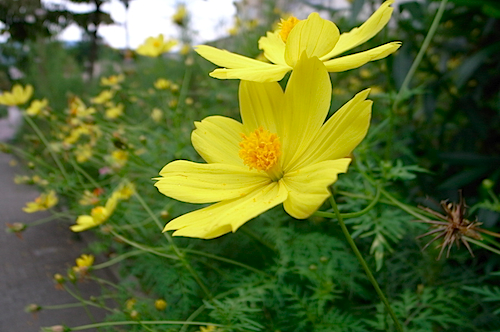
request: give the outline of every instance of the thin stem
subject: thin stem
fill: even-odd
[[[130,240],[120,235],[113,230],[111,228],[109,231],[116,237],[126,243],[134,247],[147,252],[163,257],[171,259],[177,260],[180,258],[172,255],[165,254],[154,249],[153,248],[147,247],[136,242]]]
[[[416,70],[420,64],[427,49],[436,31],[443,14],[446,6],[447,0],[442,0],[429,30],[416,57],[404,79],[402,84],[396,96],[391,110],[389,114],[389,128],[387,140],[386,153],[386,159],[389,159],[393,138],[394,124],[394,120],[397,109],[400,102],[403,98],[403,95],[407,92],[409,83],[413,77]]]
[[[481,242],[465,236],[462,237],[467,241],[475,244],[481,247],[499,255],[500,255],[500,250],[498,250]]]
[[[144,254],[144,252],[141,248],[141,250],[134,250],[118,256],[103,263],[95,265],[91,269],[96,270],[108,267],[113,265],[129,257]]]
[[[186,324],[189,325],[206,326],[211,325],[217,327],[224,327],[223,325],[210,323],[206,322],[196,322],[174,321],[120,321],[116,322],[105,322],[83,325],[76,327],[70,328],[70,331],[80,331],[95,328],[110,326],[133,325],[182,325]]]
[[[365,271],[366,274],[386,308],[394,322],[397,330],[403,332],[403,330],[400,324],[387,299],[380,288],[377,282],[368,266],[356,245],[351,236],[344,222],[334,198],[333,193],[330,196],[330,202],[339,222],[341,228],[347,240],[359,261]]]
[[[262,271],[245,264],[226,258],[215,255],[201,251],[194,250],[190,249],[183,249],[182,251],[184,252],[198,255],[203,256],[217,260],[231,264],[242,267],[254,272],[268,276],[270,276],[270,275]]]
[[[107,310],[111,312],[115,312],[115,310],[109,308],[102,305],[100,305],[88,300],[86,300],[82,297],[74,292],[68,287],[63,285],[65,291],[83,304],[82,305],[87,310],[89,309],[85,306],[92,306],[100,308]],[[93,321],[93,316],[92,319]]]
[[[185,258],[183,254],[175,244],[171,236],[167,232],[163,232],[163,234],[174,250],[178,258],[182,262],[186,269],[190,272],[192,276],[206,295],[207,297],[211,299],[212,295],[208,288],[203,282],[196,272]],[[146,211],[154,221],[161,231],[163,230],[163,225],[147,204],[139,193],[135,191],[135,196]]]
[[[375,198],[362,210],[357,212],[341,214],[342,218],[346,219],[351,218],[353,218],[361,216],[365,214],[369,211],[378,203],[380,196],[381,191],[378,187],[377,190]],[[332,219],[336,218],[336,214],[324,211],[315,211],[314,215],[322,217],[324,217]]]
[[[45,137],[44,135],[38,127],[29,116],[28,116],[23,113],[24,118],[32,128],[40,139],[44,144],[47,148],[58,167],[66,181],[69,182],[67,173],[61,162],[50,146],[48,141]]]
[[[399,102],[401,100],[402,94],[406,92],[409,84],[425,53],[436,31],[445,9],[448,0],[442,0],[429,30],[416,57],[411,66],[396,96],[393,106],[393,110],[396,110]]]

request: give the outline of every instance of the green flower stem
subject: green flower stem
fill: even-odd
[[[65,217],[69,219],[73,219],[73,217],[66,213],[56,213],[58,212],[51,214],[51,216],[45,218],[39,219],[31,223],[27,224],[26,223],[26,227],[30,227],[40,225],[51,221],[55,219],[59,219],[60,218]]]
[[[416,57],[411,66],[403,82],[395,99],[393,106],[393,110],[396,110],[399,102],[403,94],[408,90],[408,86],[416,70],[420,64],[427,49],[438,27],[440,21],[444,12],[448,0],[442,0],[429,30]]]
[[[389,129],[387,143],[388,141],[386,152],[386,159],[389,159],[393,138],[394,120],[396,111],[400,102],[403,98],[404,94],[407,93],[408,86],[422,60],[425,53],[431,41],[434,36],[445,9],[448,0],[442,0],[429,30],[421,46],[417,55],[404,79],[402,84],[394,100],[391,111],[389,115]]]
[[[185,100],[188,92],[191,79],[191,68],[187,65],[184,75],[181,87],[179,94],[178,100],[175,111],[174,116],[175,114],[176,124],[175,122],[176,127],[179,127],[180,123],[178,122],[179,116],[178,112],[179,112],[181,106],[183,106]],[[183,116],[180,120],[184,120]]]
[[[186,269],[190,272],[192,276],[206,295],[207,297],[211,299],[212,295],[208,288],[203,282],[196,272],[185,258],[183,254],[175,244],[171,236],[167,232],[163,232],[163,234],[167,240],[174,250],[178,258],[182,262]],[[135,191],[135,196],[146,211],[154,221],[161,231],[163,231],[163,225],[147,204],[139,193]]]
[[[47,163],[43,160],[40,158],[35,157],[35,156],[24,151],[24,150],[12,145],[7,145],[10,149],[14,150],[15,154],[21,155],[26,159],[32,162],[44,165],[47,169],[58,170],[54,166]]]
[[[72,303],[56,305],[42,306],[41,307],[42,310],[56,310],[70,308],[80,307],[84,306],[84,304],[80,302],[76,302],[78,303]]]
[[[130,240],[115,232],[114,230],[110,229],[110,233],[117,238],[126,243],[134,247],[143,251],[151,253],[155,255],[175,260],[181,259],[177,256],[170,255],[160,252],[155,249],[151,248]]]
[[[262,271],[245,264],[226,258],[215,255],[201,251],[194,250],[190,249],[182,249],[182,253],[183,252],[190,254],[194,254],[196,255],[203,256],[217,260],[227,263],[242,267],[249,270],[259,274],[265,275],[270,277],[272,276]]]
[[[113,265],[118,263],[126,258],[138,255],[144,254],[146,252],[143,250],[134,250],[118,256],[103,263],[95,265],[91,268],[94,270],[97,270],[105,268]]]
[[[87,306],[92,306],[104,309],[114,313],[116,311],[112,309],[102,305],[100,305],[91,301],[87,300],[86,300],[81,296],[72,291],[71,290],[70,288],[64,285],[63,286],[65,291],[76,299],[81,302],[82,305],[85,309],[91,318],[93,320],[94,320],[92,316],[88,310]]]
[[[92,176],[91,176],[83,169],[72,159],[70,159],[70,161],[73,167],[81,174],[92,184],[94,188],[100,188],[101,186],[94,180]]]
[[[91,329],[95,328],[112,326],[135,325],[182,325],[184,324],[200,326],[205,326],[212,325],[216,327],[224,327],[223,325],[206,322],[196,322],[174,321],[119,321],[115,322],[105,322],[83,325],[76,327],[70,328],[70,331],[79,331]]]
[[[338,220],[341,228],[347,240],[359,261],[365,271],[366,274],[386,308],[390,315],[393,320],[396,327],[397,331],[403,332],[403,330],[387,299],[380,288],[377,282],[368,266],[356,245],[351,236],[345,224],[336,204],[333,194],[330,194],[330,202]]]
[[[67,182],[69,183],[69,179],[65,169],[62,164],[61,162],[51,147],[48,141],[45,137],[44,135],[38,127],[29,116],[24,113],[23,112],[23,116],[26,121],[30,125],[37,135],[47,148],[66,181]]]
[[[375,196],[370,203],[370,204],[360,211],[351,213],[347,213],[341,214],[341,217],[345,219],[358,217],[363,215],[370,211],[378,202],[379,200],[381,191],[380,188],[377,188],[377,191]],[[324,217],[332,219],[337,217],[337,215],[333,213],[324,211],[315,211],[314,215],[322,217]]]
[[[475,244],[496,254],[500,255],[500,250],[499,250],[487,245],[480,241],[470,238],[466,236],[463,236],[463,238],[467,241]]]

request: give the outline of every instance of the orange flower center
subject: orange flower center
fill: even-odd
[[[276,164],[281,154],[281,145],[278,136],[260,127],[249,135],[241,134],[243,139],[239,144],[240,148],[239,157],[243,159],[244,164],[250,167],[250,169],[254,169],[268,171]]]
[[[286,43],[289,34],[296,24],[300,22],[300,20],[293,16],[290,16],[287,20],[281,19],[281,21],[279,25],[280,27],[280,33],[279,31],[280,36],[285,43]]]

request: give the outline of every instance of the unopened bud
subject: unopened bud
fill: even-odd
[[[493,181],[489,179],[486,179],[482,181],[482,185],[484,189],[489,190],[493,188],[494,184],[494,182]]]
[[[165,310],[167,306],[167,302],[165,300],[161,299],[157,299],[155,302],[155,308],[160,311],[161,311]]]
[[[160,215],[162,219],[166,219],[169,218],[170,215],[168,211],[164,210],[162,211],[161,211]]]
[[[34,313],[40,311],[42,309],[41,306],[40,306],[36,304],[29,304],[29,305],[25,307],[25,312],[30,313]]]
[[[140,314],[139,313],[137,310],[132,310],[130,314],[131,319],[137,320],[138,319],[139,319]]]
[[[55,282],[57,282],[59,284],[63,284],[65,281],[65,277],[58,273],[53,276]]]

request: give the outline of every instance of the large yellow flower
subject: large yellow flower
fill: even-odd
[[[0,94],[0,104],[9,106],[20,105],[26,103],[31,97],[33,93],[33,85],[27,85],[24,87],[16,83],[12,88],[11,92],[3,92],[3,94]]]
[[[161,193],[178,200],[193,203],[217,203],[179,217],[168,223],[164,230],[176,230],[175,235],[210,239],[236,230],[246,222],[282,202],[287,213],[296,218],[305,219],[315,212],[329,195],[328,186],[337,180],[337,175],[346,171],[351,160],[348,156],[365,136],[369,126],[372,101],[366,100],[369,90],[361,92],[339,110],[325,123],[330,106],[332,89],[327,70],[318,57],[308,58],[304,56],[297,64],[284,93],[278,82],[262,83],[241,81],[239,95],[242,123],[222,116],[211,116],[197,123],[192,135],[193,146],[208,164],[203,164],[180,160],[169,163],[162,169],[155,185]]]
[[[386,25],[390,18],[393,10],[390,6],[394,1],[390,0],[382,4],[380,8],[365,22],[361,26],[341,35],[336,25],[332,22],[323,19],[316,13],[310,14],[308,18],[302,21],[292,18],[282,22],[280,28],[274,32],[268,32],[266,37],[261,37],[258,47],[264,51],[264,55],[271,63],[264,62],[205,45],[199,45],[195,49],[198,54],[222,68],[217,69],[210,73],[212,77],[223,79],[239,79],[260,82],[269,82],[281,80],[287,72],[295,68],[300,57],[305,52],[308,57],[316,56],[323,62],[329,72],[340,72],[360,67],[368,62],[381,59],[395,52],[400,46],[401,42],[391,42],[362,52],[331,59],[365,42],[373,37]]]

